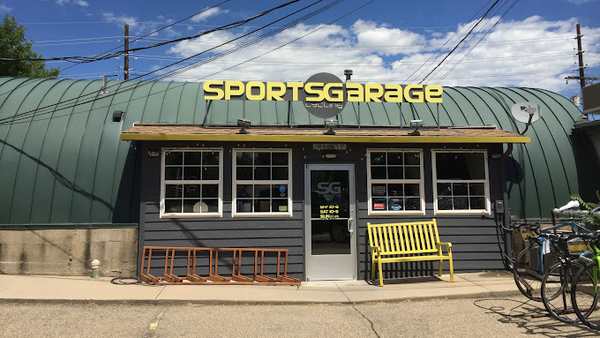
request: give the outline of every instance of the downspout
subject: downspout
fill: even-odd
[[[501,155],[501,173],[502,195],[502,199],[504,206],[502,216],[502,230],[501,234],[504,238],[504,247],[499,247],[503,256],[503,263],[506,269],[512,270],[513,266],[511,259],[512,256],[506,254],[513,251],[512,232],[508,230],[510,227],[510,216],[508,194],[506,185],[507,181],[506,168],[506,159],[512,154],[513,148],[513,143],[507,143],[507,150]],[[498,244],[501,246],[501,243]]]

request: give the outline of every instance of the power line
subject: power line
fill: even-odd
[[[209,7],[208,7],[192,15],[178,21],[176,22],[178,23],[182,22],[195,16],[203,13],[229,1],[230,0],[226,0]],[[158,29],[158,30],[153,31],[143,36],[137,38],[130,42],[134,43],[145,37],[150,36],[159,32],[176,24],[175,22],[175,24],[171,24]],[[123,43],[122,45],[116,47],[102,53],[99,55],[106,54],[107,54],[113,51],[124,47]],[[64,69],[65,70],[72,68],[80,64],[76,63]]]
[[[444,79],[462,63],[475,47],[477,47],[482,40],[491,32],[506,15],[518,2],[520,0],[514,0],[513,2],[502,15],[480,38],[463,56],[453,67],[442,76],[440,81],[444,80]],[[502,7],[504,6],[503,4]]]
[[[419,84],[423,83],[429,76],[439,68],[448,57],[453,54],[456,50],[474,30],[483,20],[492,9],[497,5],[500,0],[496,0],[492,5],[477,22],[467,33],[455,46],[450,52],[446,54],[442,60],[419,82]]]
[[[76,98],[66,100],[42,107],[1,119],[0,124],[13,123],[27,119],[31,116],[38,116],[48,114],[54,111],[72,108],[76,106],[91,103],[100,98],[84,99],[87,97],[97,96],[97,93],[90,93]],[[331,4],[327,5],[287,24],[286,28],[282,28],[281,31],[287,28],[287,26],[304,21],[346,0],[339,0]],[[298,13],[324,0],[319,0],[293,13],[264,26],[260,29],[253,31],[255,32],[265,28],[274,23],[276,23],[294,14]],[[136,87],[146,85],[152,82],[144,82],[140,84],[138,83],[117,91],[111,92],[111,96],[121,93],[132,90]],[[190,66],[185,66],[178,69],[156,77],[153,80],[167,77],[180,71],[184,71]],[[233,41],[238,40],[241,36],[208,50],[213,50]],[[157,72],[157,70],[133,79],[135,80]],[[177,64],[186,59],[173,63],[172,66]],[[288,5],[297,1],[288,2]],[[249,35],[245,33],[242,37]],[[205,51],[194,56],[207,52]],[[281,8],[282,5],[276,8]],[[272,33],[267,33],[267,35]]]
[[[199,37],[205,35],[222,30],[226,30],[239,27],[247,23],[263,16],[273,11],[302,0],[293,0],[289,2],[273,8],[248,19],[242,20],[207,31],[195,35],[167,41],[160,43],[148,46],[131,49],[128,51],[131,52],[158,47],[165,45]],[[18,62],[23,61],[55,61],[57,60],[78,63],[89,63],[107,59],[111,59],[125,53],[125,51],[119,51],[112,53],[111,52],[121,46],[112,49],[106,52],[92,56],[69,56],[63,57],[41,58],[11,59],[13,58],[0,58],[0,61]],[[205,9],[195,14],[182,19],[175,23],[168,25],[148,34],[136,39],[135,42],[145,37],[159,32],[176,24],[189,19],[206,11],[231,0],[226,0],[210,8]]]

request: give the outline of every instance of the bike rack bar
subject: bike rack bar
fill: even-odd
[[[224,285],[228,284],[261,285],[300,285],[302,281],[287,275],[287,269],[288,249],[242,248],[217,248],[195,247],[176,247],[144,246],[140,271],[140,279],[149,284],[215,284]],[[232,259],[231,276],[219,275],[218,270],[220,254]],[[242,274],[242,259],[246,253],[245,257],[254,256],[254,273],[252,277]],[[265,270],[265,259],[267,255],[276,255],[277,263],[275,275],[268,276]],[[199,265],[199,258],[208,256],[208,276],[201,276],[196,272]],[[162,258],[164,253],[164,267],[159,266],[152,266],[152,257]],[[185,256],[185,274],[177,275],[177,269],[182,270],[183,266],[176,266]],[[163,271],[163,276],[156,276],[151,273],[151,268],[155,271]]]

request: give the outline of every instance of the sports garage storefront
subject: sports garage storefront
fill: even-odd
[[[446,87],[384,84],[356,84],[327,74],[309,78],[306,82],[166,82],[39,79],[0,77],[0,205],[0,273],[28,274],[89,275],[90,261],[99,259],[101,276],[134,276],[140,272],[144,246],[288,249],[288,275],[298,279],[368,279],[370,270],[366,223],[385,223],[436,218],[442,239],[453,243],[454,268],[458,271],[504,269],[495,225],[521,219],[545,221],[554,207],[566,203],[568,196],[590,186],[580,183],[580,168],[593,168],[587,160],[578,165],[576,160],[594,158],[570,131],[582,112],[560,94],[533,88]],[[520,102],[538,103],[544,112],[543,118],[526,129],[511,116],[511,107]],[[431,273],[433,263],[386,264],[385,277]]]
[[[508,201],[503,187],[505,159],[510,155],[507,144],[528,143],[530,139],[517,133],[504,131],[494,125],[448,125],[440,123],[440,109],[447,93],[440,86],[363,85],[340,81],[335,75],[321,73],[313,76],[304,83],[209,81],[203,83],[201,97],[194,105],[204,105],[205,113],[201,121],[192,116],[188,123],[161,121],[150,123],[135,123],[121,133],[121,140],[133,142],[140,160],[136,175],[140,181],[139,246],[259,248],[289,249],[288,275],[303,280],[344,280],[367,279],[370,269],[366,223],[393,222],[436,218],[442,238],[453,243],[456,270],[503,269],[496,233],[496,220],[506,218]],[[427,273],[437,267],[430,263],[389,266],[386,277],[409,276]],[[422,120],[415,111],[418,106],[428,110],[436,123]]]

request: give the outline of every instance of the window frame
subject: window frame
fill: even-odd
[[[367,172],[368,213],[368,215],[425,215],[426,211],[425,195],[424,162],[424,153],[422,148],[368,148],[366,156]],[[420,179],[371,179],[371,155],[378,152],[383,152],[387,153],[398,152],[408,152],[419,153],[419,157],[420,161],[419,165]],[[408,183],[414,184],[415,183],[419,184],[420,206],[420,210],[373,210],[373,203],[372,188],[373,184],[406,184]]]
[[[293,217],[292,186],[292,148],[234,148],[232,151],[232,179],[231,188],[232,192],[231,205],[231,215],[236,218],[247,217],[251,218],[254,217]],[[288,180],[237,180],[237,153],[241,152],[263,153],[267,152],[272,153],[288,153]],[[283,184],[287,185],[287,198],[288,208],[287,212],[238,212],[237,207],[237,188],[238,184],[255,185],[270,185]],[[274,164],[270,164],[271,169],[273,165]],[[254,200],[254,195],[252,199]]]
[[[211,218],[222,217],[223,211],[223,148],[161,148],[161,164],[160,173],[161,177],[160,196],[160,203],[159,208],[160,218]],[[166,154],[169,152],[219,152],[219,180],[169,180],[165,179],[166,159]],[[166,184],[218,184],[218,208],[217,212],[196,213],[175,212],[166,212],[165,207]],[[185,168],[185,162],[181,165]]]
[[[437,215],[491,215],[490,189],[488,153],[486,149],[431,149],[432,154],[431,158],[432,166],[432,178],[434,214]],[[460,180],[437,179],[437,153],[457,153],[468,154],[479,153],[483,154],[485,179]],[[438,183],[483,183],[484,187],[485,209],[474,209],[440,210],[438,206]]]

